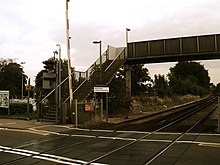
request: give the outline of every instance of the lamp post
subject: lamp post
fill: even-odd
[[[131,75],[132,65],[131,65],[127,64],[129,65],[125,65],[125,72],[126,86],[126,94],[129,98],[131,95]],[[126,28],[126,35],[125,33],[126,37],[126,53],[125,57],[128,57],[128,32],[132,31],[130,30],[132,29]]]
[[[62,62],[61,59],[61,48],[60,44],[55,45],[58,47],[59,47],[59,51],[58,52],[59,56],[59,60],[58,65],[59,65],[58,72],[58,85],[59,85],[58,89],[59,97],[58,95],[59,108],[61,111],[61,72],[62,74],[61,69]]]
[[[55,83],[55,114],[56,112],[55,116],[56,124],[58,123],[57,118],[58,120],[58,90],[57,89],[59,84],[58,83],[59,72],[58,69],[58,60],[57,59],[59,58],[56,58],[56,55],[58,55],[58,52],[56,51],[52,52],[54,53],[54,58],[56,66],[55,67],[56,80]]]
[[[93,44],[99,44],[100,52],[99,50],[99,54],[100,58],[99,56],[100,60],[100,85],[102,82],[102,41],[101,40],[99,41],[93,41]]]
[[[21,64],[22,68],[22,74],[21,72],[22,76],[22,83],[21,94],[21,98],[23,101],[23,88],[24,84],[23,79],[23,66],[22,65],[26,63],[24,62],[19,63]]]

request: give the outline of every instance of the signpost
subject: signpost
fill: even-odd
[[[108,122],[108,99],[109,87],[94,87],[94,93],[106,93],[106,122]],[[103,116],[103,108],[101,108],[101,120]]]
[[[93,111],[94,110],[92,104],[90,103],[86,103],[85,106],[85,111]]]
[[[10,114],[9,109],[9,91],[1,91],[0,89],[0,107],[3,108],[8,108],[8,114]]]
[[[9,108],[9,91],[0,91],[0,107],[7,108]]]
[[[97,93],[109,93],[109,87],[94,87],[94,92]]]

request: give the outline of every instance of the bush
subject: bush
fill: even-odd
[[[26,114],[27,112],[27,103],[10,103],[9,109],[10,115],[17,115]],[[0,108],[0,114],[3,115],[7,115],[8,113],[8,109],[6,108]],[[33,112],[33,108],[32,104],[29,105],[30,109],[29,107],[29,112],[31,113]]]
[[[109,115],[116,115],[129,113],[127,112],[130,110],[131,104],[131,98],[129,97],[125,97],[127,98],[120,98],[122,99],[117,98],[113,98],[109,99]]]

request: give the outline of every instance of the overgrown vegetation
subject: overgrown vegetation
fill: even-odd
[[[137,97],[137,96],[132,98],[132,101],[131,105],[132,105],[131,109],[132,113],[137,114],[142,113],[155,111],[163,109],[165,109],[176,106],[182,104],[186,103],[200,99],[200,96],[196,96],[190,95],[188,93],[188,95],[172,97],[159,98],[158,96],[148,97]]]
[[[170,73],[168,73],[168,76],[162,75],[155,75],[154,80],[149,77],[149,73],[147,68],[144,68],[144,65],[139,65],[137,64],[133,66],[132,71],[131,83],[132,85],[131,93],[132,97],[131,98],[127,98],[125,93],[126,89],[125,84],[125,72],[123,68],[121,69],[110,84],[110,96],[111,100],[110,105],[110,113],[115,114],[128,114],[129,112],[134,113],[146,112],[158,110],[174,106],[195,100],[210,94],[211,90],[210,78],[207,70],[200,63],[194,62],[188,61],[190,62],[184,61],[186,62],[178,62],[174,67],[170,68]],[[220,86],[214,87],[211,89],[217,93],[220,93]]]

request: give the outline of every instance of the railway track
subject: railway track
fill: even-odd
[[[164,116],[160,118],[157,122],[163,121],[164,125],[156,129],[148,134],[141,137],[135,141],[134,141],[123,146],[111,152],[89,162],[88,164],[92,163],[104,158],[129,146],[134,144],[147,137],[158,132],[163,132],[176,130],[173,132],[181,132],[181,134],[177,136],[174,140],[144,163],[146,164],[144,165],[148,165],[150,164],[156,159],[170,148],[179,140],[185,135],[190,132],[192,132],[200,127],[204,122],[213,112],[217,107],[216,103],[213,103],[217,101],[217,98],[213,97],[210,97],[206,99],[205,98],[204,102],[200,102],[201,105],[193,106],[186,111],[182,111],[182,113],[181,114],[179,110],[177,113],[171,115],[171,116],[175,116],[175,119],[169,118],[166,118],[165,122],[164,120]],[[193,122],[182,129],[181,130],[182,124],[176,124],[179,123],[189,122],[187,121],[191,121]],[[134,122],[139,121],[137,122],[141,122],[136,119]],[[144,123],[148,123],[150,121],[148,121]],[[170,115],[166,115],[168,116],[170,117]],[[154,118],[153,121],[155,121]]]
[[[125,122],[118,125],[114,125],[113,127],[115,131],[109,131],[103,132],[98,135],[89,138],[88,139],[89,135],[85,138],[73,144],[69,143],[63,144],[49,150],[45,150],[32,156],[33,157],[39,157],[39,155],[47,155],[48,152],[53,152],[61,150],[64,150],[68,148],[73,148],[84,143],[93,143],[94,139],[102,137],[105,142],[105,137],[109,137],[119,130],[125,131],[128,130],[146,130],[150,127],[151,132],[146,132],[144,135],[139,137],[134,140],[129,141],[123,145],[111,150],[111,151],[104,154],[88,161],[74,162],[74,160],[68,158],[69,162],[67,160],[65,164],[93,164],[99,162],[109,156],[116,154],[122,150],[130,147],[140,142],[150,136],[156,134],[160,132],[180,132],[175,138],[160,150],[151,157],[147,159],[145,163],[146,165],[150,164],[164,153],[175,144],[179,140],[188,133],[197,131],[197,132],[201,131],[201,127],[207,124],[206,120],[213,112],[217,108],[216,103],[216,98],[212,97],[206,99],[203,101],[199,101],[199,103],[194,103],[194,105],[185,107],[185,108],[176,109],[171,112],[167,113],[160,113],[150,116],[151,118],[146,119],[146,118],[137,119]],[[65,135],[65,133],[60,137],[55,137],[46,141],[37,142],[19,146],[16,147],[16,149],[23,149],[26,147],[30,147],[33,145],[44,145],[45,142],[56,142],[56,140],[60,140],[65,141],[65,139],[72,138],[72,135]],[[14,164],[18,163],[23,160],[28,159],[28,157],[24,157],[9,162],[5,164]],[[59,157],[57,161],[61,158]]]
[[[204,99],[181,106],[166,110],[157,112],[146,116],[130,120],[125,121],[118,124],[113,124],[103,125],[103,124],[91,127],[89,128],[94,129],[108,129],[113,130],[134,131],[148,131],[150,132],[158,129],[173,122],[177,121],[182,120],[190,116],[211,104],[216,104],[217,98],[212,96],[211,96]],[[175,131],[173,132],[177,132],[179,131]],[[184,126],[184,124],[181,125]]]

